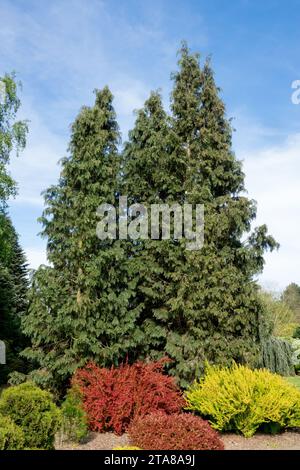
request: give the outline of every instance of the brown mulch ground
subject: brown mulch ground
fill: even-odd
[[[295,432],[288,431],[281,434],[274,435],[258,434],[250,438],[247,438],[233,434],[222,435],[222,439],[226,450],[300,450],[300,432]]]
[[[225,450],[300,450],[300,432],[293,432],[289,431],[274,436],[262,434],[258,434],[250,438],[246,438],[233,434],[228,434],[222,435],[222,439],[225,445]],[[117,436],[112,433],[90,433],[90,435],[86,442],[79,445],[65,443],[56,446],[56,450],[111,450],[115,447],[124,446],[129,444],[128,436],[125,434],[121,436]]]
[[[56,444],[56,450],[111,450],[117,447],[129,445],[129,440],[127,435],[123,434],[122,436],[118,436],[114,434],[109,432],[105,433],[101,433],[91,432],[85,442],[78,445],[71,443]]]

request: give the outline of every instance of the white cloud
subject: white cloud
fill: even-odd
[[[37,111],[35,111],[27,96],[22,105],[22,115],[29,119],[29,123],[30,131],[27,138],[27,144],[26,148],[19,158],[13,158],[9,169],[14,178],[18,182],[19,192],[18,197],[14,200],[14,204],[20,204],[25,203],[35,205],[42,205],[43,203],[41,192],[50,185],[56,182],[59,174],[58,160],[64,156],[66,152],[66,139],[52,132],[46,125]]]
[[[244,161],[244,169],[246,176],[246,186],[249,196],[258,202],[258,211],[256,225],[267,223],[270,232],[281,245],[280,250],[266,255],[266,265],[261,280],[264,284],[276,283],[281,289],[291,282],[300,283],[300,247],[299,243],[300,231],[300,187],[299,183],[300,167],[300,133],[288,137],[279,145],[260,150],[249,150],[240,155]]]
[[[144,86],[141,82],[131,80],[129,81],[124,81],[121,86],[116,84],[112,86],[112,90],[114,94],[115,100],[115,105],[118,115],[132,116],[134,110],[142,107],[149,94],[148,88]]]
[[[233,134],[233,138],[234,146],[237,152],[237,156],[239,157],[244,154],[249,154],[249,150],[254,151],[258,150],[259,151],[266,148],[270,148],[273,142],[279,140],[283,141],[286,137],[286,133],[282,130],[268,126],[259,121],[256,117],[248,115],[247,110],[242,107],[235,109],[229,113],[230,116],[234,116],[232,123],[233,127],[237,130]]]
[[[36,269],[42,264],[49,264],[47,261],[46,254],[46,250],[41,248],[32,247],[28,247],[24,249],[27,259],[28,262],[31,269]]]
[[[42,206],[43,202],[40,192],[57,181],[59,170],[56,162],[65,155],[69,137],[68,127],[82,104],[90,104],[93,99],[91,91],[108,83],[115,97],[115,105],[124,138],[134,119],[132,110],[141,106],[158,79],[159,85],[164,85],[161,74],[166,72],[165,81],[168,80],[170,68],[175,66],[175,50],[178,46],[177,34],[166,36],[164,29],[169,14],[162,5],[142,4],[142,20],[139,24],[135,18],[131,18],[126,4],[112,15],[110,2],[94,0],[53,0],[46,5],[37,0],[29,3],[1,0],[0,5],[1,28],[0,35],[1,67],[5,71],[16,70],[25,85],[22,97],[22,115],[31,121],[27,148],[20,158],[13,160],[10,169],[20,188],[19,195],[13,204],[22,210],[26,213],[26,227],[32,227],[32,235],[27,234],[25,244],[30,262],[35,267],[46,259],[43,248],[34,248],[39,242],[35,235],[40,229],[35,222],[36,206]],[[258,223],[267,223],[269,230],[281,244],[280,252],[266,255],[266,266],[261,282],[274,282],[283,287],[290,281],[300,282],[299,264],[300,252],[298,247],[300,203],[299,176],[300,172],[300,136],[296,135],[285,138],[283,131],[263,125],[255,119],[248,117],[244,109],[231,113],[237,117],[233,124],[237,129],[234,140],[238,158],[243,158],[249,195],[258,201]],[[150,61],[155,54],[163,70],[155,69],[149,77],[143,73],[143,57]],[[205,24],[197,17],[197,23],[203,26],[197,34],[197,41],[207,46]],[[193,11],[189,13],[183,5],[182,10],[183,22],[193,27]],[[21,235],[24,228],[24,220],[17,220]]]

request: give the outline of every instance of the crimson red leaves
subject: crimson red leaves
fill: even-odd
[[[88,415],[91,430],[103,432],[108,431],[113,431],[117,434],[121,434],[126,431],[132,420],[140,416],[144,416],[155,411],[162,411],[167,414],[178,413],[185,403],[177,386],[174,379],[162,373],[163,367],[166,360],[149,363],[138,362],[132,365],[124,364],[117,368],[100,368],[93,363],[89,363],[86,367],[77,371],[73,379],[73,383],[79,386],[83,396],[84,407]]]
[[[137,417],[131,424],[128,431],[132,443],[144,450],[223,450],[224,446],[217,432],[212,429],[208,423],[199,417],[188,413],[184,413],[168,415],[161,412],[156,412],[143,417]]]

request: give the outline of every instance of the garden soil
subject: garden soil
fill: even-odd
[[[274,435],[258,434],[250,438],[246,438],[233,434],[225,434],[221,436],[226,450],[300,450],[300,432],[294,432],[288,431],[281,434]],[[89,438],[83,443],[79,445],[65,443],[56,445],[56,449],[61,450],[111,450],[117,447],[129,445],[129,439],[127,435],[117,436],[112,433],[90,433]]]

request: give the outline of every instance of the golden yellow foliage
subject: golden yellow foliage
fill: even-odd
[[[224,368],[213,366],[207,366],[206,374],[199,382],[195,382],[185,394],[188,410],[196,411],[208,419],[212,427],[220,431],[233,431],[242,433],[245,437],[250,437],[260,428],[264,427],[273,431],[288,427],[300,426],[300,391],[285,381],[281,376],[272,373],[265,369],[252,370],[247,367],[235,364],[230,368]]]
[[[141,450],[140,448],[132,446],[125,446],[121,447],[116,447],[112,450]]]

